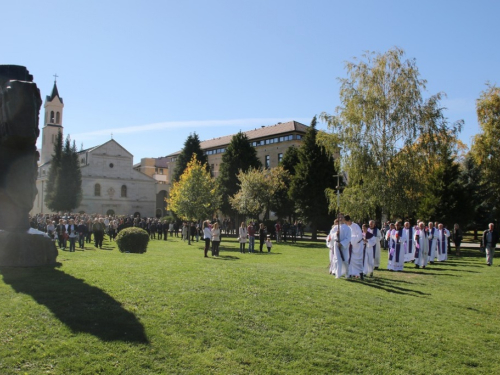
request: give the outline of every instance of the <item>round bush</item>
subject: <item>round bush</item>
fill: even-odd
[[[146,253],[147,247],[149,241],[149,237],[148,233],[144,230],[140,228],[134,227],[130,227],[124,229],[119,232],[116,238],[116,242],[118,246],[120,252],[137,253]]]

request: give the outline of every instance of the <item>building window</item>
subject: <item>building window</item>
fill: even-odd
[[[54,111],[51,111],[50,116],[50,122],[53,123],[54,123]]]
[[[60,112],[57,112],[56,115],[56,124],[59,124],[60,122]]]
[[[94,196],[101,196],[101,185],[97,183],[96,183],[94,187]]]
[[[265,157],[265,168],[268,169],[270,168],[270,157],[271,156],[267,155]]]
[[[283,158],[283,153],[278,153],[278,163],[282,163],[281,162]]]
[[[114,166],[113,162],[112,164],[111,162],[109,165],[110,168],[113,168]]]
[[[164,174],[164,172],[163,168],[160,168],[159,170],[159,174],[162,175]]]
[[[127,197],[127,189],[126,185],[122,185],[121,190],[121,197]]]

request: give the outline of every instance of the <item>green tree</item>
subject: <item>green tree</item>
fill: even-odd
[[[283,175],[283,187],[277,190],[271,200],[270,209],[275,212],[279,219],[287,217],[290,221],[294,219],[292,218],[295,214],[295,202],[290,198],[289,191],[291,186],[292,178],[295,174],[295,167],[299,162],[299,149],[295,147],[289,147],[286,151],[280,164],[287,173],[286,175]]]
[[[82,198],[82,178],[75,141],[72,146],[69,134],[62,148],[62,135],[59,131],[54,148],[54,153],[48,178],[46,201],[49,208],[54,211],[60,211],[69,212],[76,208],[80,205]]]
[[[335,187],[336,183],[334,176],[336,174],[333,157],[329,155],[323,147],[317,143],[317,133],[316,124],[317,120],[315,115],[311,122],[311,125],[304,136],[302,144],[299,149],[299,162],[295,168],[295,174],[292,179],[290,190],[290,196],[295,203],[301,216],[311,225],[312,235],[312,239],[317,239],[317,230],[319,226],[324,225],[327,227],[331,224],[331,218],[329,211],[326,189]]]
[[[322,114],[332,133],[324,136],[321,143],[327,145],[331,153],[340,152],[340,168],[347,173],[349,181],[343,192],[341,202],[342,209],[359,219],[368,216],[373,217],[380,208],[384,213],[396,216],[405,216],[417,210],[419,200],[418,194],[413,193],[425,188],[415,173],[426,154],[410,146],[424,134],[427,140],[426,147],[432,154],[439,143],[439,138],[450,133],[457,133],[461,127],[461,121],[450,127],[442,112],[439,102],[444,94],[439,93],[424,100],[422,93],[426,88],[426,81],[421,78],[415,60],[404,59],[405,54],[402,49],[394,48],[383,54],[368,53],[359,61],[345,63],[348,77],[339,80],[341,84],[340,95],[341,106],[336,108],[336,115]],[[332,195],[330,201],[335,208],[335,200]]]
[[[240,172],[246,172],[252,168],[256,169],[261,168],[262,164],[257,157],[256,149],[250,143],[246,135],[240,131],[240,132],[233,136],[225,152],[222,156],[222,162],[220,165],[218,178],[217,178],[222,198],[221,210],[224,214],[233,215],[235,212],[230,202],[229,198],[235,195],[239,190],[239,184],[238,175]]]
[[[471,149],[471,154],[483,174],[484,180],[490,193],[488,199],[489,204],[496,220],[500,220],[500,209],[499,205],[500,199],[500,88],[494,85],[488,84],[487,89],[481,93],[480,97],[476,102],[476,109],[481,132],[474,137],[473,143]]]
[[[275,168],[265,169],[250,169],[246,172],[241,171],[237,176],[240,182],[240,190],[230,199],[233,209],[242,214],[246,214],[258,218],[261,214],[269,209],[272,198],[277,191],[284,188],[284,181],[288,174],[281,166]]]
[[[206,156],[201,149],[200,142],[199,138],[196,131],[188,136],[184,144],[184,146],[181,152],[177,158],[176,164],[173,175],[173,181],[178,181],[180,177],[184,172],[189,162],[191,161],[193,154],[196,155],[197,160],[209,170],[208,161]]]
[[[193,154],[191,159],[179,180],[174,182],[170,192],[170,197],[165,199],[170,208],[180,219],[191,221],[205,219],[211,217],[218,210],[220,203],[220,196],[217,190],[217,186],[216,182],[210,175],[205,165],[198,161],[196,154]]]

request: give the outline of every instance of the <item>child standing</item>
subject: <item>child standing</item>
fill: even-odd
[[[272,247],[272,243],[271,240],[270,235],[268,235],[266,240],[265,243],[268,250],[268,254],[270,252]]]

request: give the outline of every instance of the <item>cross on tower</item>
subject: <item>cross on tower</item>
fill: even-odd
[[[54,74],[55,80],[55,82],[56,84],[57,80],[58,75],[56,74]]]

